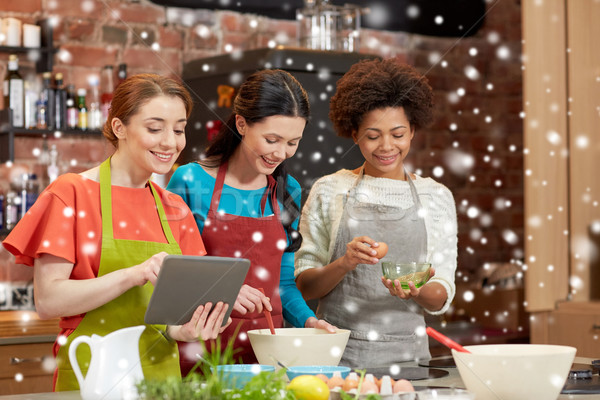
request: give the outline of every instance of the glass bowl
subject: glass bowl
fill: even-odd
[[[385,278],[394,281],[399,280],[402,288],[409,290],[408,282],[412,281],[417,289],[427,282],[430,276],[430,271],[431,263],[411,262],[396,262],[384,261],[382,264],[382,271]]]

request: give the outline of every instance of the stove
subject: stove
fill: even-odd
[[[600,394],[600,377],[599,373],[600,367],[600,360],[594,360],[589,364],[581,364],[577,363],[573,364],[564,387],[561,393],[564,394]]]

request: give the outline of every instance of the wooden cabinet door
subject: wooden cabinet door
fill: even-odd
[[[55,365],[54,358],[52,354],[52,347],[53,343],[31,343],[29,344],[22,344],[0,345],[0,395],[47,392],[52,392],[52,384]]]
[[[577,357],[587,357],[596,359],[600,358],[600,304],[591,302],[581,303],[569,302],[559,304],[558,309],[554,312],[549,324],[549,343],[556,344],[565,345],[577,347]]]

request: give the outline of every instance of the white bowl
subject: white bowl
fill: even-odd
[[[269,329],[248,330],[248,336],[254,352],[260,364],[272,365],[279,369],[278,361],[287,367],[294,366],[317,365],[323,365],[338,366],[349,338],[350,330],[338,329],[336,333],[329,333],[325,330],[312,328],[281,328],[275,330],[276,334],[272,335]]]
[[[452,354],[463,382],[467,389],[475,394],[477,400],[556,400],[564,386],[576,352],[574,347],[554,345],[522,344],[500,344],[498,345],[483,345],[463,346],[472,353],[459,352],[452,349]]]

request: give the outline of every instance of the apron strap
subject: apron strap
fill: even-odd
[[[220,166],[217,173],[215,185],[213,189],[213,192],[209,209],[216,213],[218,210],[218,208],[226,174],[228,165],[228,162],[223,162]]]
[[[102,241],[114,239],[113,229],[112,208],[111,175],[110,163],[111,157],[110,157],[100,165],[100,192],[101,204],[102,226]],[[176,242],[167,220],[166,214],[158,193],[152,183],[148,182],[155,201],[163,232],[169,244],[175,244]]]
[[[268,185],[261,199],[261,211],[263,218],[264,216],[266,201],[268,196],[270,193],[271,200],[271,204],[273,212],[278,220],[281,221],[280,215],[280,211],[276,195],[277,183],[271,174],[267,176],[268,181]]]
[[[100,165],[99,177],[101,206],[102,226],[102,234],[103,239],[112,240],[113,238],[112,209],[111,182],[111,176],[110,163],[111,157],[110,157]]]
[[[176,242],[169,225],[165,211],[161,200],[159,196],[157,191],[151,182],[148,182],[154,198],[157,208],[158,213],[160,218],[162,228],[166,238],[169,244],[175,244]]]

